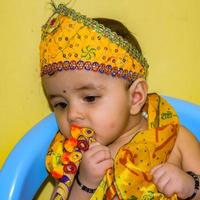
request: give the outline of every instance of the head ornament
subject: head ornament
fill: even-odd
[[[124,78],[131,82],[140,77],[146,78],[148,65],[144,57],[128,42],[111,30],[98,22],[79,13],[63,4],[56,6],[53,14],[42,28],[42,36],[40,46],[40,54],[41,76],[47,75],[51,75],[58,71],[69,70],[84,70],[98,72],[110,75],[114,77]]]

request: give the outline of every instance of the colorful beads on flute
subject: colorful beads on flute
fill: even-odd
[[[94,132],[92,129],[88,128],[81,128],[77,126],[73,125],[71,128],[71,136],[69,139],[65,139],[65,138],[59,131],[56,135],[48,151],[46,158],[46,166],[48,171],[54,178],[59,180],[59,183],[55,195],[54,199],[59,200],[66,199],[70,190],[75,176],[78,170],[79,165],[82,158],[82,151],[87,151],[89,147],[89,145],[94,141]]]

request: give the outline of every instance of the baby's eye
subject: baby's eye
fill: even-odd
[[[59,102],[61,103],[57,103],[53,106],[54,108],[65,109],[67,106],[67,104],[63,102]]]
[[[89,102],[94,102],[98,96],[86,96],[85,98],[84,96],[84,101]]]

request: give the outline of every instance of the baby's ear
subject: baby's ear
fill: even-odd
[[[146,101],[148,88],[147,84],[145,80],[141,78],[137,78],[132,84],[129,89],[130,99],[130,114],[134,115],[138,114],[141,110]]]

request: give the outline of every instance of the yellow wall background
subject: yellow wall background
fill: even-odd
[[[105,17],[118,19],[128,26],[130,30],[134,33],[142,46],[143,52],[150,65],[150,71],[148,80],[150,87],[150,91],[155,91],[159,93],[184,99],[200,105],[200,37],[200,28],[199,24],[200,16],[200,1],[198,0],[126,0],[72,0],[71,6],[85,14],[92,17]],[[0,33],[0,123],[0,168],[11,150],[20,138],[37,122],[50,112],[40,84],[39,69],[39,52],[38,47],[40,39],[40,29],[52,12],[49,4],[49,0],[1,0],[0,13],[1,24]],[[37,199],[48,199],[52,187],[48,182],[48,185]]]

